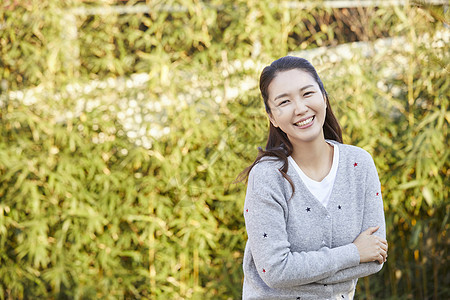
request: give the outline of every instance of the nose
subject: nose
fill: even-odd
[[[303,101],[300,99],[296,99],[295,104],[295,114],[300,115],[306,113],[308,110],[308,106],[305,105],[304,101]]]

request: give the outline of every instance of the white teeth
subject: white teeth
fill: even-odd
[[[296,125],[301,127],[302,126],[306,125],[312,122],[313,118],[314,117],[310,117],[310,118],[305,120],[301,122],[296,123]]]

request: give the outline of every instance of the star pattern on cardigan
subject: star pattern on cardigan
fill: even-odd
[[[358,166],[358,163],[356,161],[353,165],[354,167]]]
[[[341,205],[338,205],[338,208],[339,210],[343,208],[342,207]]]
[[[311,210],[308,206],[306,209],[307,212],[310,212]]]
[[[266,271],[263,267],[263,273],[267,272]]]
[[[379,192],[378,193],[377,191],[376,196],[379,196]]]
[[[268,234],[267,236],[267,233],[264,233],[263,236],[265,238],[267,238]]]

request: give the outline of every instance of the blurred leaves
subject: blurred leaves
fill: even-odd
[[[73,8],[107,7],[140,4],[135,1],[119,4],[113,1],[37,1],[8,1],[0,5],[0,71],[2,89],[0,96],[0,299],[46,298],[195,299],[235,299],[241,297],[243,252],[245,243],[245,230],[242,214],[245,184],[232,184],[236,177],[256,157],[257,147],[265,144],[268,123],[257,88],[257,79],[262,68],[273,59],[290,52],[357,41],[372,41],[384,37],[403,36],[403,46],[374,50],[371,57],[356,49],[343,60],[331,59],[332,47],[313,63],[319,70],[344,131],[344,142],[366,148],[374,157],[383,187],[390,252],[388,262],[380,273],[359,282],[358,298],[443,298],[449,292],[445,266],[449,242],[447,234],[450,209],[448,202],[449,170],[448,125],[449,121],[448,30],[441,21],[445,16],[441,8],[428,6],[327,9],[316,7],[309,9],[291,8],[268,1],[148,1],[146,12],[131,14],[70,14]]]

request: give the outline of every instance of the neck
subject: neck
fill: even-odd
[[[306,143],[298,144],[293,146],[293,151],[291,155],[292,157],[306,175],[315,180],[320,181],[327,176],[332,166],[333,158],[333,147],[326,142],[325,139],[319,139]]]

